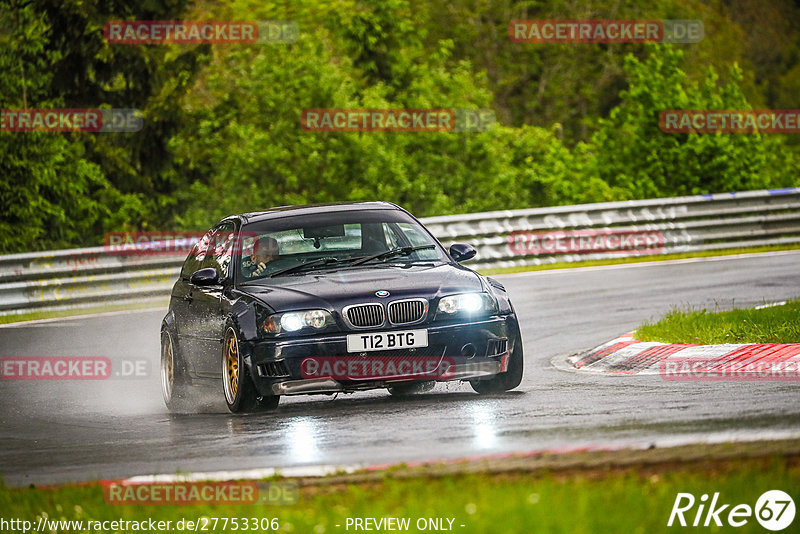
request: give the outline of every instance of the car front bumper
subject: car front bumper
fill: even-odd
[[[428,347],[423,348],[355,353],[347,353],[347,332],[291,339],[261,340],[247,343],[247,362],[251,376],[260,395],[328,394],[390,387],[395,384],[430,380],[443,381],[485,379],[505,371],[514,343],[518,342],[516,319],[513,315],[491,317],[478,322],[417,325],[410,327],[379,330],[385,332],[425,328],[428,332]],[[342,363],[355,360],[362,362],[380,359],[384,361],[421,360],[429,361],[439,359],[448,370],[436,375],[402,373],[365,378],[362,374],[356,378],[338,375],[310,377],[304,370],[304,362],[310,359],[319,359]]]

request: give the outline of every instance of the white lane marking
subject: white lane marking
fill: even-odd
[[[4,324],[0,324],[0,328],[16,328],[63,321],[68,321],[83,320],[90,318],[108,316],[126,315],[140,313],[147,313],[160,310],[167,311],[167,306],[157,306],[153,307],[131,310],[123,310],[70,316],[44,319],[30,320]]]
[[[169,474],[144,475],[127,478],[121,481],[125,484],[171,483],[178,482],[209,481],[219,481],[261,479],[270,478],[276,476],[281,476],[289,478],[314,477],[322,477],[337,474],[348,474],[368,468],[368,465],[357,465],[339,466],[320,464],[322,465],[300,466],[281,468],[260,468],[244,470],[205,472]]]
[[[788,302],[784,300],[785,301],[774,302],[761,305],[754,308],[755,309],[759,310],[760,309],[785,305]]]
[[[2,325],[2,327],[6,327],[11,328],[24,326],[32,328],[73,328],[76,326],[81,326],[85,323],[80,323],[80,325],[70,324],[49,324],[35,323],[31,324],[19,323],[15,323],[8,325]]]
[[[796,254],[800,255],[800,250],[794,250],[790,251],[782,251],[716,256],[654,261],[633,262],[609,265],[588,266],[580,267],[548,269],[515,273],[499,274],[488,275],[494,278],[505,277],[540,276],[551,274],[591,271],[614,270],[630,268],[641,268],[653,266],[657,266],[703,262],[722,261],[764,257],[789,255]]]
[[[416,462],[404,462],[412,467],[431,466],[442,463],[450,465],[462,464],[467,466],[494,459],[537,457],[543,454],[552,454],[565,455],[584,452],[599,451],[643,450],[654,447],[667,448],[698,444],[715,444],[731,442],[751,443],[757,441],[800,438],[796,429],[758,431],[756,440],[747,430],[733,430],[717,432],[710,435],[664,436],[626,443],[613,440],[603,443],[591,443],[583,445],[559,446],[542,449],[455,458],[449,458]],[[350,474],[361,471],[370,472],[382,472],[401,464],[401,462],[375,466],[366,464],[339,466],[326,464],[280,468],[259,468],[246,470],[147,475],[134,476],[129,478],[104,481],[123,485],[136,484],[164,484],[186,482],[248,480],[257,480],[279,476],[290,478],[314,478],[340,474]]]

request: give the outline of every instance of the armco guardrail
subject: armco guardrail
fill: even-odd
[[[472,243],[478,250],[478,256],[469,266],[480,269],[632,256],[800,243],[800,188],[784,189],[660,199],[539,208],[426,218],[422,221],[446,245],[456,242]],[[104,247],[0,256],[0,316],[38,310],[75,308],[167,298],[186,254],[122,255],[109,253]]]

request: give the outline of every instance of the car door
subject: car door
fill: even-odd
[[[195,307],[191,306],[195,296],[195,287],[189,282],[192,274],[203,267],[209,248],[208,244],[211,238],[213,230],[209,230],[192,248],[184,263],[178,280],[173,287],[171,298],[171,307],[174,313],[175,321],[175,331],[179,349],[184,360],[188,365],[190,374],[196,374],[197,361],[195,357],[198,333],[197,319],[194,314]]]
[[[213,378],[221,376],[221,355],[226,313],[226,302],[222,298],[223,289],[232,279],[231,264],[236,233],[235,222],[226,221],[214,228],[209,243],[209,249],[201,268],[211,267],[217,270],[222,283],[209,286],[198,286],[191,284],[192,299],[189,305],[193,319],[196,336],[194,345],[196,366],[195,370],[198,376]]]

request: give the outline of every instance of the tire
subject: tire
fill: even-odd
[[[242,354],[239,348],[238,336],[233,325],[229,324],[226,328],[225,332],[221,358],[222,370],[223,394],[229,411],[233,413],[251,413],[268,411],[277,408],[279,401],[279,396],[272,395],[260,397],[250,376]]]
[[[516,388],[521,382],[523,373],[524,361],[522,342],[521,337],[518,337],[509,359],[507,371],[496,375],[492,378],[487,380],[477,380],[469,381],[473,390],[480,394],[490,394],[504,392]]]
[[[388,392],[393,396],[402,397],[430,391],[435,387],[435,381],[421,381],[419,382],[415,382],[404,384],[398,384],[387,388]]]
[[[161,331],[161,355],[160,372],[162,396],[167,407],[171,413],[184,413],[191,412],[194,408],[190,393],[190,384],[185,363],[182,358],[170,332],[166,328]]]

